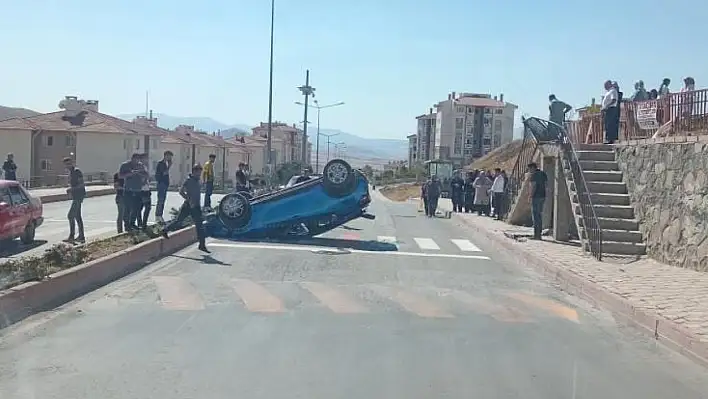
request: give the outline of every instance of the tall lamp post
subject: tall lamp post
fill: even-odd
[[[326,149],[327,159],[327,163],[329,160],[329,152],[330,144],[332,143],[330,139],[340,134],[338,133],[335,133],[331,134],[321,134],[321,135],[326,137],[327,139]]]
[[[266,147],[267,155],[268,175],[269,177],[273,174],[272,155],[272,127],[273,105],[273,75],[274,53],[274,22],[275,0],[271,0],[271,15],[270,38],[270,50],[269,83],[268,114],[267,139],[267,143]]]
[[[346,104],[343,102],[338,102],[330,104],[324,105],[320,105],[317,100],[313,100],[314,105],[311,106],[317,109],[317,127],[316,150],[315,173],[319,173],[319,149],[320,127],[320,114],[322,109],[330,108],[340,106]],[[295,102],[295,104],[305,106],[304,102]]]
[[[314,93],[316,89],[310,85],[309,81],[310,71],[306,69],[306,78],[305,85],[298,87],[304,97],[304,116],[303,120],[306,121],[303,128],[303,139],[301,159],[304,165],[307,158],[307,132],[308,110],[308,104],[310,96],[315,97]]]

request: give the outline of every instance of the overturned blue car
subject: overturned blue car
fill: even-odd
[[[345,160],[335,159],[326,164],[321,176],[315,176],[306,181],[278,191],[250,198],[242,193],[227,194],[220,202],[216,212],[207,216],[204,224],[207,235],[214,237],[239,239],[248,238],[286,238],[290,236],[313,236],[321,234],[360,217],[374,219],[366,210],[371,201],[366,177],[360,171],[353,169]]]

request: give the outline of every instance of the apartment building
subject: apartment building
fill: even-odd
[[[418,147],[418,134],[414,134],[407,136],[408,142],[408,165],[413,165],[417,164],[419,152]]]
[[[439,102],[428,113],[417,117],[417,158],[419,163],[431,159],[441,159],[453,161],[458,167],[469,164],[475,159],[483,156],[496,148],[513,140],[514,118],[517,106],[504,100],[504,95],[494,96],[490,94],[468,93],[458,93],[453,92],[448,94],[447,100]]]
[[[274,163],[278,164],[294,162],[302,162],[302,149],[304,132],[293,124],[292,126],[285,123],[276,121],[272,123],[271,131],[272,137],[272,147]],[[253,128],[252,133],[254,137],[267,138],[268,130],[268,123],[261,122],[259,126]],[[273,140],[277,140],[279,145],[273,145]],[[305,162],[309,161],[305,158]]]

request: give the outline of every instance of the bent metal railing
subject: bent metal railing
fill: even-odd
[[[505,218],[518,200],[518,197],[525,180],[527,165],[532,162],[536,154],[538,147],[538,143],[534,135],[525,130],[520,151],[510,176],[508,176],[505,189],[508,206],[504,206],[505,215],[501,215]]]
[[[570,169],[571,177],[581,214],[582,230],[578,233],[583,244],[583,249],[588,251],[598,260],[602,260],[602,230],[593,205],[590,192],[581,167],[580,162],[566,128],[555,123],[538,118],[525,118],[523,122],[526,130],[530,131],[540,143],[558,144],[561,150],[563,169]],[[587,242],[587,249],[584,243]]]

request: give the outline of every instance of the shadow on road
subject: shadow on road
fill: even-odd
[[[36,240],[30,244],[23,244],[18,240],[12,240],[12,241],[0,244],[0,258],[5,257],[9,257],[22,254],[24,252],[30,251],[43,245],[47,244],[48,240]]]
[[[390,251],[398,251],[397,245],[378,241],[369,241],[346,239],[338,239],[318,237],[305,238],[297,237],[292,238],[260,240],[237,240],[244,242],[261,242],[282,244],[325,247],[345,249],[351,249],[363,251],[381,252]]]

